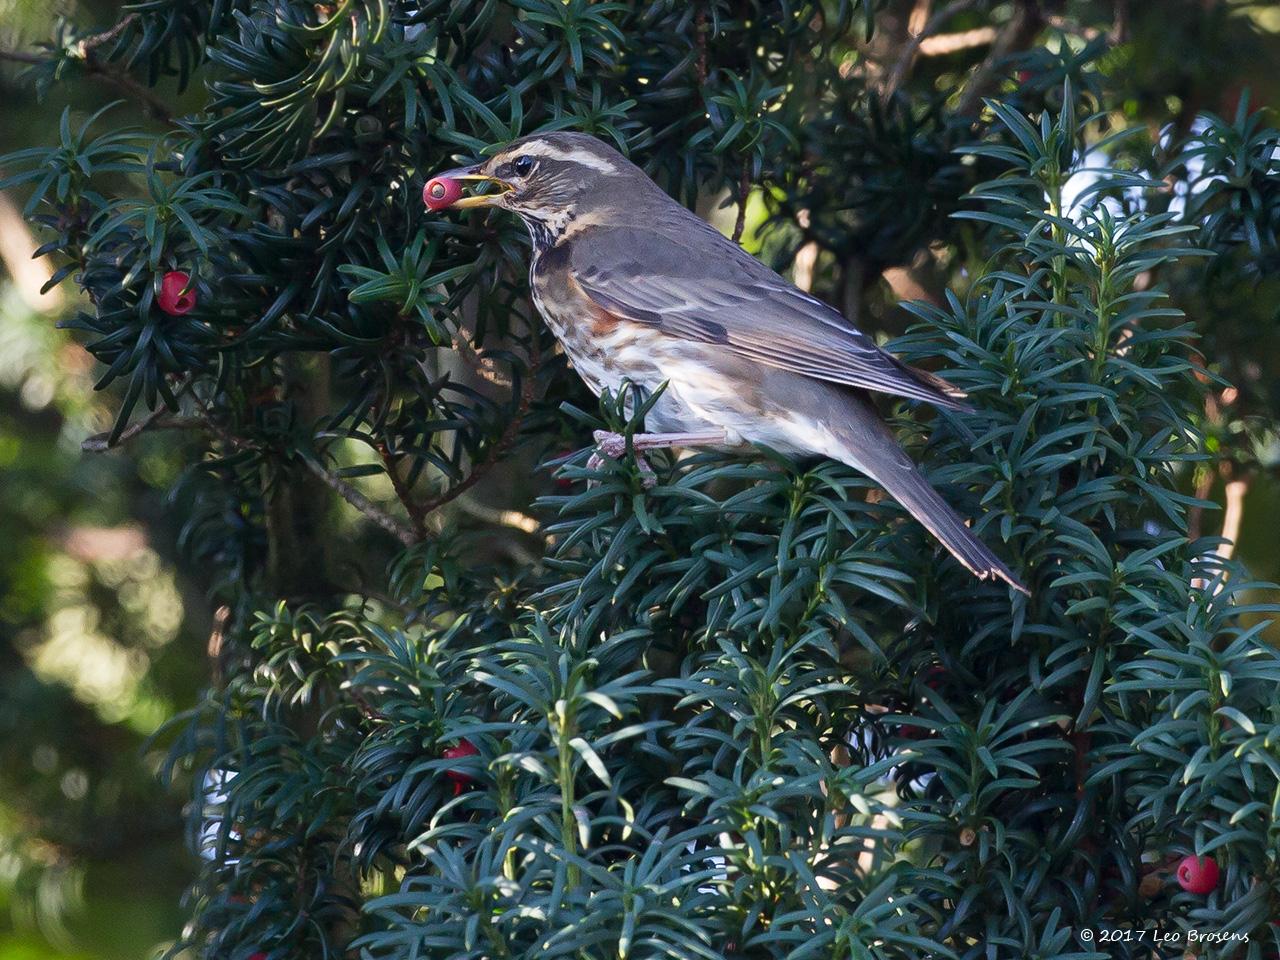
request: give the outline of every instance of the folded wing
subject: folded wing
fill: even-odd
[[[832,308],[800,290],[698,220],[687,239],[672,235],[676,231],[605,227],[586,229],[573,242],[569,263],[575,280],[595,303],[613,315],[656,328],[673,336],[722,347],[753,361],[819,379],[927,402],[951,409],[967,409],[962,392],[936,376],[904,364],[879,347]]]

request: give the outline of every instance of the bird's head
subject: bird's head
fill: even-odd
[[[556,132],[529,136],[511,142],[482,163],[441,172],[427,183],[423,197],[431,209],[497,207],[515,212],[532,226],[540,225],[558,233],[571,221],[601,210],[646,197],[656,186],[620,153],[594,137],[582,133]],[[462,197],[456,185],[460,181],[476,182],[493,188],[488,191]]]

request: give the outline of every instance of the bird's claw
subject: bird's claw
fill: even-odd
[[[599,454],[614,459],[619,459],[626,453],[626,438],[623,434],[602,430],[596,430],[593,435]]]
[[[598,470],[603,466],[605,457],[616,460],[625,455],[627,443],[624,435],[610,431],[596,430],[593,435],[597,448],[587,461],[588,469]],[[634,454],[644,488],[650,489],[657,484],[657,475],[638,449]]]

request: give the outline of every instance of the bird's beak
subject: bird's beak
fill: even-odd
[[[480,172],[480,164],[443,171],[435,175],[432,180],[446,180],[469,181],[497,184],[500,189],[495,192],[461,197],[448,206],[453,209],[483,207],[492,206],[498,197],[512,189],[512,185],[498,178]]]

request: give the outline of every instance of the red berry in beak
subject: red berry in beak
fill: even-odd
[[[190,281],[189,275],[181,271],[170,271],[164,275],[157,303],[161,310],[173,316],[186,314],[196,306],[197,300],[194,289],[184,291]]]
[[[1220,873],[1219,868],[1214,858],[1187,856],[1179,864],[1176,871],[1177,882],[1185,891],[1200,895],[1206,895],[1215,889],[1218,884]]]
[[[448,208],[462,196],[462,182],[450,178],[436,177],[426,183],[423,193],[423,201],[428,208],[433,211],[438,211]]]

